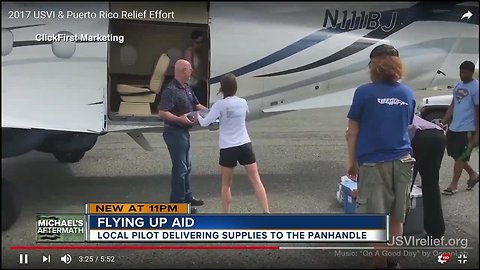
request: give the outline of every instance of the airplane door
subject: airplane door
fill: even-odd
[[[249,102],[250,111],[256,107],[260,107],[261,99],[257,98],[251,99],[262,92],[264,88],[263,83],[265,79],[254,76],[262,69],[261,65],[257,65],[255,62],[265,56],[269,49],[267,41],[260,41],[259,37],[265,36],[268,32],[258,23],[257,16],[261,15],[260,11],[255,9],[255,3],[249,2],[210,2],[210,17],[211,60],[210,81],[210,104],[222,98],[221,94],[217,94],[220,87],[220,81],[223,75],[228,73],[232,73],[236,75],[239,89],[236,95],[246,98]]]
[[[104,119],[105,109],[103,92],[107,84],[107,61],[106,57],[107,42],[90,37],[102,36],[108,35],[108,20],[98,18],[98,10],[108,10],[108,2],[72,3],[52,2],[48,3],[26,2],[2,2],[2,127],[29,128],[96,133],[104,131]],[[7,11],[19,11],[17,19],[8,19]],[[77,16],[91,16],[82,19]],[[4,44],[10,49],[4,51]]]

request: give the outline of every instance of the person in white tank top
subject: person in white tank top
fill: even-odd
[[[218,118],[220,118],[220,127],[219,142],[220,154],[219,163],[222,173],[222,187],[221,194],[223,209],[224,213],[230,213],[232,200],[231,189],[234,169],[238,163],[244,166],[255,191],[257,199],[264,213],[269,213],[268,201],[265,189],[258,172],[258,168],[255,156],[246,127],[246,116],[248,112],[248,105],[246,100],[235,95],[237,91],[237,83],[234,74],[227,74],[221,78],[221,87],[219,92],[223,93],[224,98],[214,103],[210,110],[203,118],[201,114],[197,115],[198,122],[201,126],[205,127],[211,124]]]

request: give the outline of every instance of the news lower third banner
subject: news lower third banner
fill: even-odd
[[[384,215],[336,214],[258,214],[250,215],[190,214],[190,205],[180,204],[87,204],[85,214],[75,215],[60,215],[54,214],[37,216],[37,242],[213,242],[344,242],[388,242],[388,233],[387,229],[388,217]]]

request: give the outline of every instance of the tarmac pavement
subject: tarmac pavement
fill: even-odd
[[[324,250],[316,249],[262,250],[207,250],[99,251],[77,250],[25,251],[11,250],[11,246],[35,245],[35,214],[40,213],[84,213],[84,202],[135,202],[150,201],[167,202],[169,197],[171,163],[161,134],[146,134],[147,138],[154,148],[152,152],[143,151],[127,134],[120,133],[101,136],[98,143],[78,164],[60,164],[49,154],[34,152],[15,158],[2,161],[2,176],[16,183],[22,193],[23,205],[21,216],[10,230],[2,233],[2,268],[219,268],[370,268],[370,262],[362,250]],[[340,178],[346,171],[347,150],[344,136],[348,106],[286,113],[249,122],[247,126],[258,161],[261,176],[266,188],[272,213],[340,213],[344,210],[337,202],[335,196]],[[468,258],[464,264],[460,264],[455,256],[445,264],[438,263],[435,254],[447,252],[457,255],[459,251],[452,248],[426,250],[424,255],[421,251],[401,252],[399,259],[403,268],[449,269],[454,268],[478,268],[479,194],[478,184],[472,191],[465,191],[467,175],[463,173],[458,193],[453,196],[442,196],[442,201],[447,230],[445,239],[468,239]],[[201,213],[221,213],[220,189],[221,179],[218,164],[218,131],[203,131],[192,132],[192,156],[193,162],[192,183],[195,196],[204,200],[206,205],[199,207]],[[234,213],[262,213],[243,168],[237,167],[232,190]],[[445,154],[440,174],[440,189],[447,187],[452,175],[453,161]],[[115,255],[115,263],[78,263],[79,255]],[[341,246],[338,244],[281,244],[281,246],[311,247],[328,246]],[[423,96],[448,94],[441,91],[417,91],[417,101]],[[479,153],[477,147],[472,154],[471,165],[478,171]],[[19,265],[19,254],[29,253],[29,264]],[[74,260],[68,265],[60,261],[60,257],[68,253]],[[42,263],[42,256],[51,255],[51,263]]]

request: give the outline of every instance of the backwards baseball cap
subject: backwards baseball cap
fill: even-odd
[[[370,55],[370,59],[381,56],[394,56],[398,57],[399,55],[399,54],[398,50],[393,47],[393,46],[385,44],[383,44],[376,47],[371,51]]]

